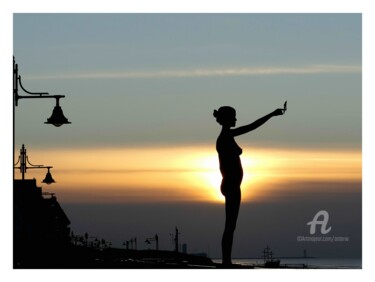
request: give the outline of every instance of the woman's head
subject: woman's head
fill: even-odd
[[[217,119],[216,120],[220,125],[225,126],[235,126],[236,118],[236,113],[235,109],[229,106],[222,106],[224,107],[220,107],[218,110],[214,110],[213,116]]]

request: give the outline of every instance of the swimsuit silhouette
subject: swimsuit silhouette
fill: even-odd
[[[225,227],[222,239],[222,263],[225,265],[231,265],[231,255],[233,240],[233,236],[236,225],[241,199],[241,191],[240,187],[243,177],[243,171],[240,158],[242,150],[237,144],[234,139],[235,136],[241,135],[249,132],[257,128],[262,125],[272,117],[282,115],[286,112],[286,101],[283,109],[278,109],[250,124],[233,129],[230,127],[235,127],[237,119],[236,118],[236,112],[234,108],[227,106],[220,107],[219,110],[214,110],[214,116],[216,120],[222,127],[221,132],[217,140],[216,147],[219,156],[220,170],[222,175],[221,192],[225,198],[225,212],[226,216],[225,223]]]

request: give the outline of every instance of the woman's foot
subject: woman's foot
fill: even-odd
[[[232,264],[231,260],[223,260],[222,263],[222,265],[227,266],[231,266]]]

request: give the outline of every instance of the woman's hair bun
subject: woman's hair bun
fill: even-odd
[[[218,111],[216,110],[214,110],[213,115],[216,119],[218,115]]]

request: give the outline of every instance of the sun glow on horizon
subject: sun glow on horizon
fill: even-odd
[[[219,160],[214,147],[192,147],[128,148],[111,149],[107,148],[75,150],[33,150],[28,147],[28,154],[31,160],[37,163],[43,163],[54,166],[51,172],[57,183],[49,186],[42,185],[47,191],[58,192],[65,202],[93,201],[100,202],[126,202],[159,201],[174,202],[183,201],[220,203],[224,202],[224,198],[220,191],[220,186],[222,178],[219,168]],[[241,159],[244,172],[244,176],[241,188],[243,201],[257,201],[271,197],[274,189],[287,189],[285,185],[281,188],[280,184],[292,181],[361,181],[362,159],[360,151],[318,151],[259,149],[245,147]],[[25,177],[30,178],[37,177],[38,183],[44,178],[46,171],[28,171]],[[21,177],[16,170],[16,179]]]
[[[202,153],[192,156],[190,166],[198,168],[198,170],[195,174],[195,176],[191,178],[192,185],[199,187],[206,187],[207,195],[210,195],[210,200],[216,202],[224,202],[225,198],[221,193],[220,189],[222,178],[219,167],[219,162],[218,157],[216,153]],[[242,191],[247,190],[249,186],[254,180],[250,172],[253,165],[254,165],[248,157],[242,157],[241,160],[244,171],[244,175],[242,183]]]

